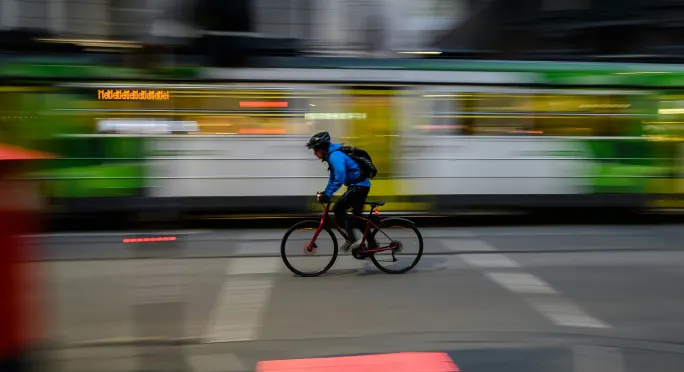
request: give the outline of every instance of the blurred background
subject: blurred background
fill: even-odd
[[[312,212],[312,195],[326,183],[327,171],[302,145],[310,134],[327,129],[336,141],[369,149],[380,171],[370,195],[392,201],[387,210],[445,214],[471,208],[591,207],[658,208],[679,206],[683,190],[681,84],[678,18],[684,4],[673,1],[466,1],[462,0],[386,1],[261,0],[257,1],[1,1],[2,92],[0,121],[5,142],[54,153],[58,158],[43,162],[30,176],[40,179],[53,216],[110,214],[124,221],[143,204],[171,203],[192,214],[299,214]]]
[[[0,0],[0,201],[3,284],[0,323],[12,336],[0,345],[0,370],[19,370],[27,350],[47,350],[49,363],[39,370],[94,371],[166,370],[247,371],[263,360],[376,352],[434,350],[444,341],[451,359],[466,361],[463,371],[516,370],[590,371],[576,366],[584,363],[605,371],[682,371],[682,357],[634,353],[635,343],[682,344],[684,303],[680,299],[683,230],[676,217],[684,205],[684,0]],[[334,141],[367,149],[379,171],[368,200],[386,200],[382,213],[422,218],[427,253],[414,276],[377,279],[362,262],[342,263],[338,275],[303,284],[284,272],[279,251],[284,226],[322,212],[313,195],[327,185],[328,169],[304,146],[312,134],[328,130]],[[668,225],[606,225],[541,227],[545,217],[520,228],[465,227],[449,217],[476,212],[484,225],[494,225],[494,214],[546,211],[548,216],[586,221],[609,210],[621,217],[668,215]],[[519,355],[501,351],[482,357],[480,345],[457,354],[454,350],[475,342],[525,344]],[[332,314],[359,311],[351,304],[364,304],[371,316],[341,321]],[[523,273],[500,275],[492,270],[528,267],[549,284]],[[565,299],[541,304],[528,293],[562,293]],[[296,345],[320,347],[315,353],[268,342],[296,339]],[[27,293],[46,302],[21,311]],[[561,321],[549,307],[574,313],[575,321]],[[578,320],[583,307],[602,321]],[[144,368],[129,363],[139,350],[142,355]],[[547,361],[531,366],[521,360]],[[611,350],[590,349],[600,343]]]

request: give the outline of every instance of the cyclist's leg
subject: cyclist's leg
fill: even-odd
[[[349,236],[347,240],[353,238],[353,235],[349,235],[349,229],[347,227],[347,223],[348,219],[346,211],[351,207],[348,201],[348,196],[351,190],[347,190],[334,205],[332,209],[334,213],[335,219],[340,228],[345,229],[345,230]]]
[[[355,186],[346,199],[348,204],[352,209],[353,215],[358,216],[362,215],[364,204],[369,192],[369,187]],[[347,223],[347,231],[351,238],[352,244],[349,248],[354,249],[359,247],[361,243],[361,239],[357,240],[352,229],[357,228],[363,232],[364,228],[362,221],[355,218],[348,218]]]
[[[347,199],[350,206],[351,206],[353,215],[358,216],[362,216],[363,211],[365,202],[369,193],[370,187],[362,186],[355,187],[353,192]],[[354,219],[355,221],[359,220]]]

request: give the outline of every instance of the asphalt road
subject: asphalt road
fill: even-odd
[[[67,347],[54,353],[65,371],[132,371],[142,351],[152,351],[172,365],[186,364],[191,371],[253,371],[258,361],[360,354],[430,351],[447,353],[462,371],[593,371],[614,372],[651,370],[663,372],[684,370],[684,243],[684,225],[600,226],[446,229],[424,229],[426,253],[416,270],[404,275],[384,275],[368,262],[342,255],[329,274],[316,278],[293,277],[277,256],[282,231],[221,231],[163,232],[178,237],[175,251],[170,245],[155,251],[180,257],[172,260],[134,258],[142,251],[149,255],[152,249],[121,242],[137,234],[68,234],[31,238],[41,243],[48,261],[41,264],[49,281],[53,306],[51,335]],[[184,340],[185,346],[131,347],[128,342],[163,335]],[[170,363],[168,355],[184,358]]]

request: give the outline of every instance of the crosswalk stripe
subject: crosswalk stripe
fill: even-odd
[[[459,252],[460,251],[496,251],[496,248],[489,244],[481,240],[471,239],[451,239],[449,240],[445,239],[441,240],[441,244],[449,251]]]
[[[261,326],[262,315],[268,305],[274,284],[272,279],[262,277],[258,278],[241,278],[237,276],[230,276],[224,283],[206,330],[205,337],[208,343],[223,342],[246,341],[256,340]]]
[[[559,293],[548,284],[535,276],[525,273],[491,273],[485,273],[491,280],[513,292],[520,293],[554,294]]]
[[[207,342],[227,342],[256,340],[262,324],[262,316],[269,304],[275,279],[272,275],[255,277],[251,276],[245,278],[245,274],[273,274],[282,271],[282,261],[274,256],[265,258],[234,258],[229,260],[228,265],[225,271],[226,276],[209,321],[205,336]]]
[[[473,255],[465,255],[461,257],[462,260],[471,265],[476,267],[483,268],[519,268],[522,266],[505,255],[501,254],[475,254]]]
[[[561,297],[559,292],[550,285],[534,275],[522,272],[507,272],[503,273],[493,272],[485,272],[488,278],[502,287],[514,293],[523,294],[525,299],[533,309],[539,312],[555,324],[561,326],[599,328],[610,328],[609,325],[591,316],[585,312],[577,305]],[[485,252],[494,251],[496,248],[484,242],[470,243],[474,248],[479,246],[483,253],[462,255],[461,259],[471,266],[484,269],[501,268],[510,268],[521,269],[522,265],[502,254],[490,253]],[[444,243],[448,246],[448,241]]]
[[[559,296],[545,296],[538,298],[527,298],[533,308],[545,316],[555,324],[561,326],[595,328],[610,328],[609,325],[593,317],[588,314],[575,304]]]

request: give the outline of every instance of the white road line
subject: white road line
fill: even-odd
[[[484,251],[482,252],[491,251],[496,251],[496,248],[489,244],[485,242],[480,240],[470,239],[456,239],[448,240],[444,239],[446,240],[441,240],[441,244],[446,247],[447,250],[452,251]]]
[[[377,271],[377,270],[370,260],[359,260],[355,259],[349,254],[340,254],[333,267],[329,271],[329,273],[333,273],[337,271],[346,271],[350,270],[359,271]],[[322,262],[328,259],[327,257],[321,260],[322,265],[312,267],[323,267],[324,263]]]
[[[557,294],[558,292],[547,283],[533,275],[525,273],[486,273],[487,276],[493,281],[505,288],[513,292],[520,293],[549,294]]]
[[[527,300],[533,308],[545,316],[555,324],[560,326],[575,327],[598,328],[611,328],[608,324],[597,319],[584,312],[579,306],[559,296],[542,296],[537,298],[528,298]]]
[[[134,282],[136,304],[168,303],[179,302],[183,302],[186,300],[185,292],[186,286],[184,282],[186,271],[184,265],[180,260],[170,259],[147,259],[133,262],[135,270]]]
[[[269,301],[273,283],[272,279],[262,278],[246,278],[238,276],[229,276],[224,284],[219,296],[205,335],[206,341],[210,343],[219,342],[249,341],[257,338],[261,323],[262,315]]]
[[[519,268],[522,266],[505,255],[501,254],[475,254],[473,255],[464,255],[460,258],[467,263],[473,266],[481,268]]]
[[[278,258],[236,258],[229,260],[228,266],[225,271],[226,277],[209,321],[205,335],[206,342],[227,342],[256,340],[262,323],[262,316],[268,305],[274,283],[274,277],[261,275],[256,277],[247,274],[273,274],[282,270],[282,261]]]
[[[578,306],[570,301],[566,300],[549,284],[533,275],[521,272],[509,272],[503,273],[485,272],[488,278],[502,287],[512,292],[522,294],[531,307],[559,326],[601,328],[610,328],[609,325],[589,315]],[[502,254],[488,253],[465,255],[458,257],[471,266],[484,269],[499,268],[522,268],[520,264]],[[470,243],[474,246],[492,247],[486,250],[496,250],[493,246],[480,241],[480,243]]]
[[[620,349],[616,348],[597,346],[575,346],[573,349],[573,358],[574,372],[621,372],[625,371],[624,358]]]

